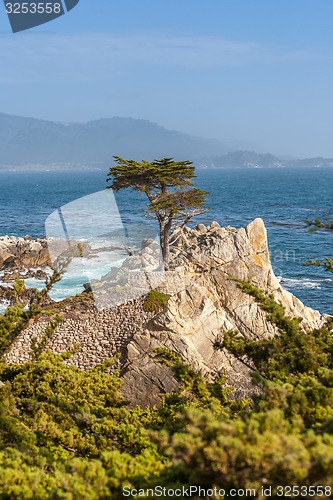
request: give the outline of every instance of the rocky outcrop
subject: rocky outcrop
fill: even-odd
[[[76,241],[69,241],[57,238],[40,238],[34,239],[29,236],[22,237],[6,236],[0,237],[0,270],[17,272],[24,270],[31,270],[31,268],[46,267],[51,264],[51,260],[49,250],[56,253],[58,260],[53,257],[53,263],[57,268],[57,262],[61,263],[63,260],[77,256],[86,256],[98,252],[99,250],[91,251],[89,243]]]
[[[2,236],[0,239],[0,269],[1,273],[0,296],[0,302],[9,305],[15,304],[17,300],[17,296],[13,286],[15,280],[24,280],[28,278],[35,278],[41,280],[45,280],[47,276],[46,271],[47,266],[51,263],[48,250],[48,241],[45,239],[34,239],[29,236],[22,238],[11,236]],[[28,303],[35,293],[34,289],[28,289],[24,287],[20,292],[20,298],[22,302]],[[50,303],[51,299],[48,297],[42,304]]]
[[[266,230],[262,219],[256,219],[245,228],[221,227],[216,221],[209,227],[200,224],[194,229],[185,228],[184,232],[175,235],[172,249],[174,270],[167,274],[169,278],[160,289],[171,294],[167,309],[151,320],[144,331],[137,334],[129,344],[127,361],[124,370],[124,393],[129,400],[142,404],[157,404],[159,400],[158,394],[178,385],[170,369],[155,362],[154,348],[166,347],[182,355],[184,359],[209,377],[219,372],[226,373],[228,383],[235,387],[234,396],[243,396],[253,389],[250,380],[250,369],[227,352],[215,347],[220,345],[223,338],[223,331],[236,330],[245,337],[258,340],[271,337],[277,333],[275,327],[269,321],[254,299],[240,290],[237,285],[237,281],[250,281],[264,292],[273,294],[276,300],[284,306],[287,314],[294,317],[302,318],[302,326],[307,330],[322,326],[326,318],[319,313],[305,306],[294,296],[282,288],[273,272],[269,257]]]
[[[218,373],[225,373],[228,384],[234,387],[233,397],[245,397],[256,388],[252,387],[250,374],[251,368],[221,348],[224,333],[229,330],[237,330],[243,337],[257,340],[273,337],[277,332],[253,298],[243,292],[236,284],[240,281],[249,281],[266,293],[271,293],[279,303],[283,305],[288,315],[301,318],[303,329],[308,330],[322,326],[327,317],[307,307],[293,295],[282,288],[273,272],[269,256],[266,230],[262,219],[256,219],[245,228],[221,227],[216,221],[207,227],[202,224],[193,229],[185,228],[174,235],[171,251],[172,259],[172,270],[163,274],[163,282],[158,285],[159,290],[170,296],[166,310],[157,315],[145,312],[142,298],[137,298],[104,311],[74,306],[66,311],[63,323],[58,327],[47,347],[57,352],[62,352],[80,343],[80,349],[69,361],[86,370],[118,352],[122,355],[123,392],[125,397],[135,405],[159,404],[159,395],[178,386],[171,369],[156,362],[155,348],[166,347],[178,353],[189,363],[209,378]],[[131,275],[137,276],[146,275],[151,266],[150,258],[151,252],[150,245],[144,244],[139,257],[129,257],[120,269],[111,271],[110,276],[101,286],[103,291],[112,284],[127,286]],[[32,337],[42,339],[47,325],[47,318],[31,323],[15,342],[5,357],[10,362],[22,362],[30,358]],[[147,261],[141,274],[137,274],[138,264]],[[140,289],[140,281],[132,286]]]
[[[1,301],[5,301],[6,305],[13,305],[17,303],[17,294],[13,286],[14,285],[7,284],[5,285],[0,285],[0,297]],[[31,299],[36,297],[36,289],[31,288],[27,288],[23,286],[19,293],[20,304],[28,304]],[[51,298],[46,294],[46,295],[41,302],[40,306],[46,306],[53,302]]]
[[[10,236],[2,236],[0,239],[0,269],[22,269],[41,266],[42,267],[49,265],[50,261],[46,239],[33,239],[28,236],[21,238]]]
[[[91,280],[90,285],[85,287],[88,290],[92,290],[98,309],[105,309],[112,308],[143,296],[153,289],[156,289],[165,279],[165,275],[160,246],[155,240],[145,239],[141,243],[141,248],[127,252],[128,257],[124,261],[121,267],[113,267],[108,273],[97,280]],[[124,253],[124,259],[126,254]]]

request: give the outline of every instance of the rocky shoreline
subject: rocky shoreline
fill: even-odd
[[[84,242],[70,241],[54,238],[39,238],[35,239],[30,236],[21,237],[9,236],[0,236],[0,302],[4,301],[9,305],[15,303],[16,298],[13,286],[16,280],[24,280],[33,278],[43,283],[52,272],[51,265],[55,265],[56,267],[70,257],[84,256],[93,257],[99,250],[92,250],[89,244]],[[25,288],[22,292],[21,297],[25,300],[29,300],[34,290]],[[52,258],[49,253],[56,249],[58,259]]]
[[[49,266],[51,262],[48,248],[47,239],[38,238],[37,240],[29,236],[22,237],[6,236],[0,236],[0,270],[7,271],[24,271],[25,269],[43,267]]]
[[[289,292],[283,289],[274,274],[269,256],[266,230],[262,219],[256,219],[245,228],[222,227],[215,221],[209,227],[200,224],[193,229],[187,228],[175,235],[174,242],[171,248],[172,270],[164,274],[164,281],[157,286],[160,291],[170,296],[166,309],[158,314],[145,311],[143,296],[102,311],[97,310],[91,293],[81,295],[50,306],[48,314],[34,319],[13,343],[6,353],[6,360],[11,363],[21,363],[31,358],[32,352],[31,347],[32,339],[42,340],[51,317],[59,311],[64,319],[56,329],[46,348],[58,353],[66,351],[78,344],[77,350],[68,362],[85,370],[119,353],[124,385],[122,390],[126,398],[134,404],[158,404],[160,393],[168,392],[177,386],[173,373],[167,366],[156,363],[155,348],[165,347],[181,355],[185,360],[209,378],[218,373],[224,373],[228,384],[234,387],[234,397],[243,397],[253,391],[249,367],[224,350],[215,348],[222,342],[224,331],[235,330],[244,337],[258,340],[272,337],[278,333],[275,325],[271,323],[254,299],[245,293],[237,285],[237,281],[250,282],[265,293],[273,294],[275,300],[284,306],[287,315],[300,318],[302,327],[307,330],[321,327],[329,317],[307,307]],[[117,273],[111,273],[112,280],[128,280],[136,271],[132,269],[133,257],[128,257]],[[43,252],[43,243],[39,241],[32,246],[46,263]],[[36,256],[30,261],[36,263]]]
[[[22,237],[6,236],[0,237],[0,302],[10,305],[14,304],[16,300],[15,292],[13,285],[16,280],[23,280],[32,278],[43,281],[47,278],[47,273],[51,261],[48,250],[47,240],[42,238],[34,239],[29,236]],[[21,293],[22,300],[29,301],[34,292],[32,289],[24,289]]]

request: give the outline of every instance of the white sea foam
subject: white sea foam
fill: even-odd
[[[89,282],[94,279],[99,279],[110,271],[111,267],[120,267],[126,256],[123,252],[101,252],[89,258],[73,258],[66,270],[61,280],[54,285],[50,293],[51,299],[59,301],[71,296],[81,293],[84,289],[83,284]],[[24,281],[27,288],[36,288],[41,291],[45,286],[45,281],[34,278],[29,278]],[[48,273],[52,272],[49,268]]]
[[[83,284],[106,275],[114,267],[119,267],[129,254],[126,250],[131,249],[131,253],[135,254],[139,251],[144,240],[155,240],[157,231],[149,225],[143,224],[139,218],[140,223],[123,224],[113,192],[105,190],[85,196],[67,204],[52,213],[46,220],[45,228],[51,260],[56,267],[63,255],[64,249],[64,242],[83,241],[88,242],[91,249],[98,252],[87,257],[76,258],[71,261],[63,276],[62,281],[54,287],[53,294],[63,298],[64,294],[71,295],[76,292],[82,291]],[[92,285],[93,292],[97,307],[106,308],[106,294],[99,291]],[[72,291],[68,294],[65,290],[66,285]],[[157,258],[157,266],[161,261],[160,254]],[[132,287],[136,295],[138,288]],[[128,294],[123,300],[129,300]],[[101,295],[104,303],[100,304]],[[112,292],[108,291],[111,300]],[[67,243],[69,251],[71,245]]]
[[[281,284],[286,288],[290,290],[305,289],[321,289],[321,282],[308,278],[293,278],[279,277],[280,279]]]
[[[37,288],[38,290],[42,290],[45,286],[45,282],[44,280],[40,280],[36,278],[28,278],[24,280],[26,288]]]

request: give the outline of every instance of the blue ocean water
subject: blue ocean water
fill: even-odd
[[[256,217],[262,217],[267,227],[270,252],[275,274],[282,277],[284,286],[297,296],[306,304],[323,312],[333,313],[333,276],[317,267],[305,267],[303,263],[310,259],[322,259],[326,256],[333,256],[333,234],[328,232],[317,232],[309,235],[304,226],[304,219],[333,217],[333,169],[325,168],[282,169],[205,169],[197,171],[196,185],[209,191],[208,204],[211,212],[199,218],[206,224],[216,219],[221,225],[243,226]],[[64,172],[57,171],[25,172],[0,172],[0,235],[6,235],[42,237],[45,233],[45,219],[55,210],[67,203],[86,195],[105,189],[107,171],[87,170]],[[124,192],[116,193],[117,204],[124,223],[141,224],[146,200],[137,193]],[[68,292],[72,283],[66,283]]]

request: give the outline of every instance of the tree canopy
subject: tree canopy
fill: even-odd
[[[156,219],[159,225],[160,241],[163,258],[166,269],[169,264],[169,244],[171,235],[177,227],[183,227],[195,216],[205,213],[207,211],[203,208],[205,201],[206,191],[193,186],[192,180],[195,176],[195,168],[191,161],[176,161],[172,158],[165,158],[151,162],[143,161],[128,160],[115,156],[116,165],[110,168],[107,181],[113,183],[108,187],[116,191],[127,188],[140,191],[146,195],[149,202],[146,213]]]

